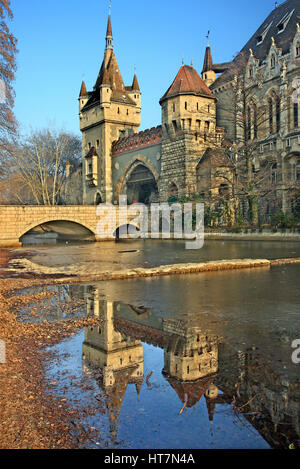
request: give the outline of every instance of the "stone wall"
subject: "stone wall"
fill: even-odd
[[[95,236],[96,240],[114,239],[115,228],[114,221],[116,222],[116,227],[119,227],[119,222],[124,225],[124,213],[121,220],[119,208],[115,207],[115,218],[113,215],[105,216],[105,214],[101,217],[97,215],[97,207],[93,206],[0,206],[0,246],[19,246],[21,237],[27,232],[41,224],[56,221],[69,221],[83,226],[92,232]],[[128,216],[127,224],[134,217]],[[104,215],[106,220],[103,221]]]

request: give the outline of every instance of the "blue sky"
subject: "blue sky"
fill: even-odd
[[[271,0],[254,0],[250,1],[224,0],[205,1],[201,0],[126,0],[112,0],[112,23],[115,52],[125,84],[131,84],[135,65],[142,94],[142,121],[140,130],[161,124],[161,114],[159,100],[175,78],[184,56],[186,65],[193,62],[196,69],[201,73],[206,43],[207,30],[211,31],[210,41],[214,62],[228,61],[239,51],[272,10],[275,3]],[[83,72],[88,90],[92,89],[103,59],[109,0],[10,0],[15,19],[9,26],[18,40],[18,68],[15,85],[16,96],[15,113],[23,132],[49,125],[78,133],[78,98]]]

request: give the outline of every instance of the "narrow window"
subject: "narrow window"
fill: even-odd
[[[276,63],[275,58],[275,56],[274,53],[271,57],[271,69],[274,69],[275,67],[275,61]]]
[[[294,116],[293,116],[294,118],[294,128],[298,128],[298,120],[299,110],[298,103],[294,103],[293,109],[294,107],[294,114],[293,112]]]
[[[173,112],[175,112],[175,103],[173,103]]]
[[[253,121],[254,131],[254,139],[257,139],[258,133],[257,115],[257,107],[255,104],[253,107],[253,115],[254,123]]]
[[[269,99],[269,131],[271,135],[273,132],[273,104],[272,99]]]
[[[299,57],[300,55],[300,43],[297,43],[296,48],[296,57]]]
[[[247,119],[246,128],[247,140],[250,140],[251,136],[251,110],[249,106],[247,108]]]
[[[281,103],[279,97],[276,101],[276,131],[277,133],[280,132],[281,120]]]
[[[272,165],[271,172],[271,180],[272,184],[276,184],[277,182],[277,163],[275,163]]]
[[[185,110],[187,110],[187,102],[185,102]]]

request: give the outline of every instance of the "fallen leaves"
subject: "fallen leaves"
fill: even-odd
[[[15,312],[16,308],[25,304],[39,304],[41,300],[49,297],[49,292],[32,295],[18,295],[18,290],[47,283],[42,280],[33,281],[16,279],[2,279],[0,283],[0,338],[6,341],[6,363],[0,366],[0,449],[31,449],[75,448],[83,444],[90,437],[95,435],[88,429],[83,429],[79,426],[75,427],[70,423],[80,419],[79,410],[68,405],[67,399],[48,392],[57,382],[47,383],[44,372],[46,362],[52,357],[48,347],[56,344],[86,326],[99,325],[99,320],[94,318],[53,322],[44,321],[38,324],[24,323],[18,321]]]

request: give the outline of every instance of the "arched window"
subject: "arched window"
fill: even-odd
[[[247,108],[247,121],[246,126],[247,140],[250,140],[251,138],[251,110],[249,105]]]
[[[101,194],[98,192],[96,196],[95,203],[95,205],[98,205],[102,203],[103,202],[102,199]]]
[[[178,198],[178,188],[176,184],[174,182],[169,188],[169,198],[173,200],[177,200]]]
[[[271,98],[269,98],[268,103],[269,121],[269,130],[270,134],[273,134],[273,103]]]
[[[253,125],[254,139],[257,139],[258,134],[258,130],[257,115],[257,107],[255,103],[253,106]]]
[[[272,69],[274,69],[275,68],[276,60],[275,56],[276,55],[272,54],[270,62],[271,68]]]
[[[274,163],[271,168],[271,182],[272,184],[276,184],[277,182],[277,163]]]

